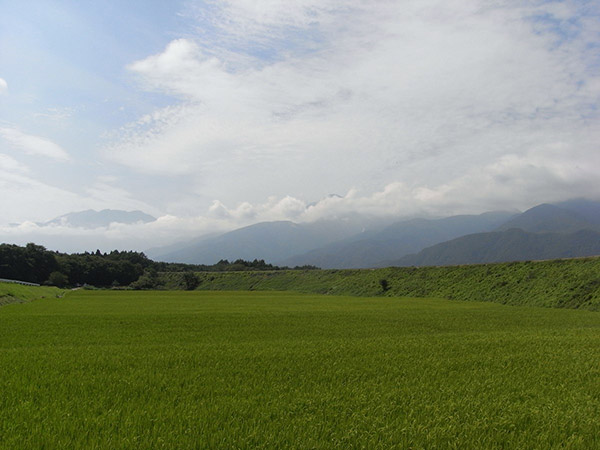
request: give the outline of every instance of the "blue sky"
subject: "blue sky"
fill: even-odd
[[[87,236],[113,245],[141,247],[266,220],[310,221],[354,212],[402,217],[478,212],[494,209],[519,208],[574,197],[600,198],[597,170],[600,166],[598,107],[600,95],[600,6],[595,1],[388,1],[374,2],[325,0],[151,1],[25,1],[0,1],[0,182],[5,207],[0,213],[0,231],[7,242],[34,240],[52,246],[53,236]],[[161,219],[152,225],[88,231],[34,225],[65,213],[91,208],[140,209]]]
[[[123,118],[110,115],[126,102],[133,105],[139,102],[141,112],[147,110],[145,94],[135,92],[124,68],[128,63],[160,50],[174,37],[180,21],[176,13],[176,2],[168,2],[169,8],[159,8],[166,2],[61,2],[24,1],[5,3],[0,21],[0,35],[4,78],[11,81],[11,90],[15,97],[10,106],[19,108],[13,114],[14,119],[27,120],[33,108],[81,108],[90,122],[108,127],[120,125]]]

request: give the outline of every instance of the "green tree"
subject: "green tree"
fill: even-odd
[[[58,271],[53,271],[49,276],[47,281],[46,284],[63,288],[64,287],[68,284],[68,277],[64,274]]]
[[[184,272],[183,275],[183,281],[185,290],[193,290],[197,288],[200,282],[198,277],[195,273],[191,272]]]
[[[158,274],[156,270],[152,268],[147,268],[137,281],[134,282],[130,285],[135,289],[153,289],[157,287],[159,283]]]
[[[380,278],[379,283],[381,287],[383,292],[385,292],[389,290],[390,289],[388,281],[385,279],[381,279]]]

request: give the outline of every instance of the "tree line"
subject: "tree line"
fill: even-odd
[[[278,267],[261,260],[246,261],[241,259],[231,262],[224,259],[212,265],[205,265],[157,262],[150,259],[142,252],[114,250],[108,253],[100,251],[68,254],[49,250],[40,245],[29,243],[24,246],[9,244],[0,244],[0,278],[4,278],[63,287],[88,285],[104,287],[130,286],[140,288],[150,288],[153,280],[159,272],[189,272],[224,271],[279,270],[290,269],[287,267]],[[195,282],[188,274],[186,287],[190,288]],[[293,269],[317,269],[313,266],[301,266]]]

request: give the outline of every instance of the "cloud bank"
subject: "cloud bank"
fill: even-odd
[[[600,8],[575,2],[552,3],[453,1],[380,2],[367,6],[361,1],[302,1],[288,2],[218,2],[195,10],[199,26],[213,30],[198,36],[173,40],[162,52],[134,62],[128,68],[146,89],[170,95],[177,101],[127,126],[106,151],[108,159],[151,176],[191,176],[202,195],[229,204],[242,201],[259,202],[273,195],[308,199],[356,189],[373,193],[399,183],[420,197],[402,199],[408,205],[440,198],[435,192],[450,192],[461,183],[478,183],[450,203],[468,207],[482,190],[490,193],[490,200],[502,202],[523,197],[545,202],[566,185],[578,186],[580,195],[595,187],[582,184],[582,172],[596,160],[600,71],[588,44],[598,39],[598,22],[589,20]],[[505,167],[508,161],[518,161],[518,176],[497,176],[498,167]],[[546,174],[549,166],[565,165],[561,177]],[[535,199],[525,187],[531,182],[537,185]]]

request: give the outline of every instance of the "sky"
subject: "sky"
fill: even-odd
[[[236,0],[175,1],[0,0],[0,241],[21,244],[32,240],[56,249],[74,251],[86,246],[142,249],[268,220],[315,221],[352,213],[391,217],[430,217],[528,207],[578,197],[600,199],[600,2],[593,1],[427,0]],[[156,222],[91,230],[41,223],[67,213],[91,209],[141,210],[158,218]]]

